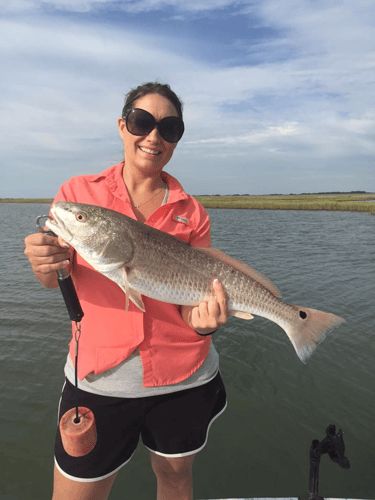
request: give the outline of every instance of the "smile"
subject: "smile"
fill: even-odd
[[[149,149],[145,147],[139,146],[139,149],[144,152],[152,155],[156,155],[154,156],[161,154],[161,151]]]

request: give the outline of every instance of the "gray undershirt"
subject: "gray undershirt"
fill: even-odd
[[[143,367],[139,351],[136,349],[132,355],[123,362],[112,369],[96,375],[93,373],[88,374],[82,381],[78,380],[78,385],[79,389],[89,392],[105,396],[129,398],[145,397],[166,394],[199,386],[208,382],[216,376],[219,368],[219,356],[212,342],[211,343],[209,353],[203,364],[198,370],[185,380],[179,383],[165,386],[155,387],[143,387]],[[68,353],[65,369],[65,374],[68,380],[74,385],[75,381],[75,373],[73,364]]]

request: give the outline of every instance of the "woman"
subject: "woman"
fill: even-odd
[[[205,446],[209,425],[226,407],[225,390],[218,371],[218,356],[209,336],[227,321],[227,300],[220,283],[215,280],[213,287],[215,297],[192,307],[166,304],[144,297],[146,314],[130,302],[128,311],[124,311],[124,295],[118,286],[95,271],[62,240],[43,234],[27,236],[25,253],[37,278],[47,288],[57,287],[56,271],[67,267],[71,273],[85,314],[82,322],[78,368],[80,405],[88,407],[94,412],[98,436],[96,447],[84,457],[69,457],[62,446],[59,430],[56,437],[53,500],[96,500],[107,499],[118,470],[130,460],[140,437],[151,453],[151,463],[157,478],[157,498],[165,500],[191,500],[193,496],[192,465],[197,452]],[[127,94],[122,116],[118,121],[119,133],[124,145],[124,161],[98,175],[74,177],[61,187],[55,199],[100,205],[121,212],[142,222],[172,234],[196,246],[210,246],[210,227],[208,215],[200,204],[186,193],[174,178],[163,171],[184,131],[181,102],[168,85],[149,83],[132,90]],[[59,408],[59,418],[74,405],[74,344],[72,341],[65,368],[66,379]]]

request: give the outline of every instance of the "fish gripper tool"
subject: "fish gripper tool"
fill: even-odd
[[[71,321],[75,323],[75,330],[74,334],[75,342],[75,388],[76,404],[62,416],[59,423],[59,427],[62,443],[66,453],[74,457],[80,457],[86,455],[94,448],[97,441],[97,434],[94,414],[90,408],[79,406],[78,379],[78,346],[81,333],[81,320],[84,315],[74,285],[72,278],[65,268],[57,272],[58,283],[66,305]],[[37,231],[54,237],[57,236],[50,230],[45,230],[41,225],[41,220],[50,218],[49,216],[43,215],[36,218],[36,225]]]

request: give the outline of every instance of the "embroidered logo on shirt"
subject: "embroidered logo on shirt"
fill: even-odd
[[[174,219],[179,222],[182,222],[188,225],[190,221],[187,219],[183,217],[179,216],[175,216]]]

